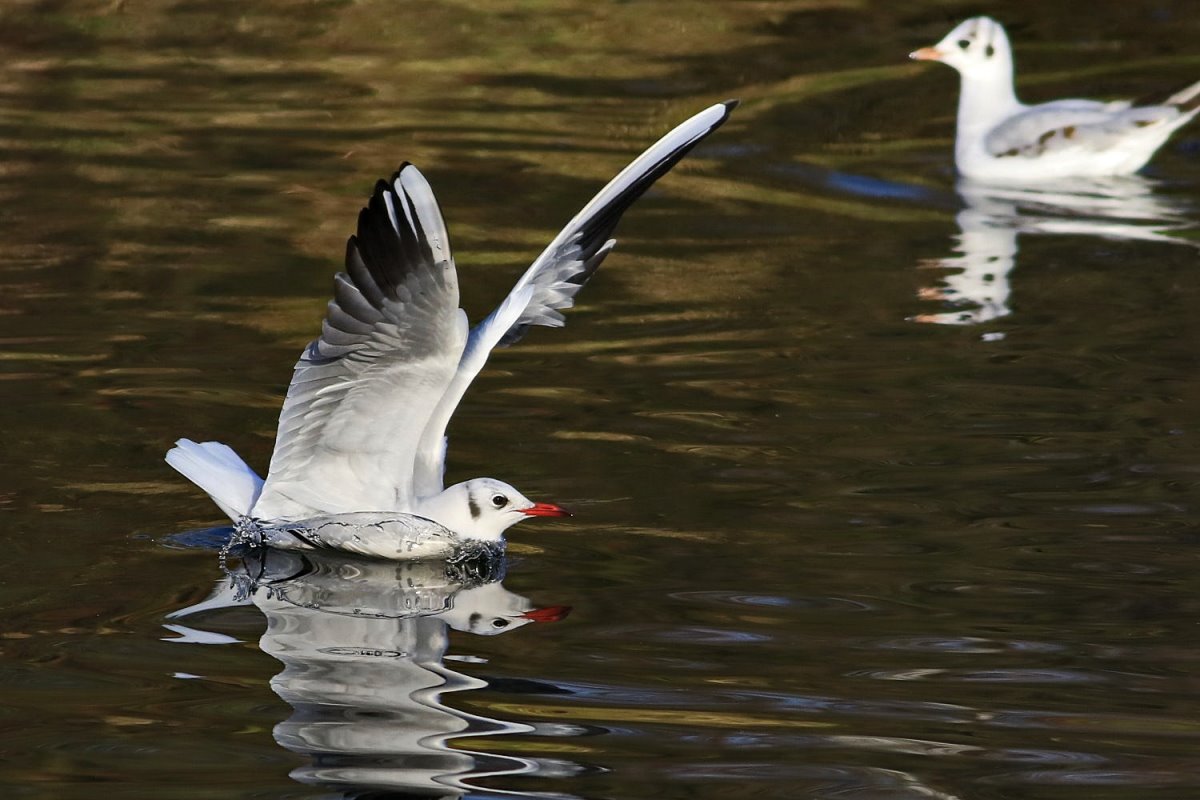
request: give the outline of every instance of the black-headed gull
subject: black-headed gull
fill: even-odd
[[[613,178],[564,228],[519,279],[507,298],[472,330],[459,306],[458,282],[445,224],[429,184],[415,167],[406,163],[389,182],[380,181],[348,242],[344,273],[339,273],[319,338],[306,347],[298,362],[281,412],[274,452],[265,482],[227,445],[181,439],[165,458],[169,464],[207,492],[232,520],[267,529],[269,544],[303,549],[320,545],[391,558],[441,556],[454,538],[499,543],[506,528],[529,517],[566,515],[559,506],[531,501],[507,483],[491,478],[478,478],[443,488],[446,424],[493,348],[519,340],[530,325],[562,326],[562,314],[613,247],[611,235],[625,210],[689,151],[728,119],[736,101],[711,106],[673,129]]]
[[[1078,99],[1060,100],[1031,106],[1021,103],[1014,93],[1012,52],[1004,27],[989,17],[976,17],[961,23],[936,45],[911,52],[911,59],[940,61],[956,69],[961,76],[954,161],[960,174],[977,180],[1008,182],[1043,181],[1069,176],[1094,177],[1133,173],[1142,167],[1175,130],[1200,113],[1200,81],[1155,103],[1134,105],[1131,101],[1102,102]]]

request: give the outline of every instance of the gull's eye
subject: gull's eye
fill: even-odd
[[[966,39],[957,40],[957,44],[961,49],[966,50],[970,45],[970,41]]]
[[[499,629],[506,628],[509,624],[508,620],[502,619],[495,619],[492,623],[492,627]]]
[[[508,502],[508,498],[501,494],[496,494],[492,496],[491,501],[494,507],[498,509],[503,508]]]

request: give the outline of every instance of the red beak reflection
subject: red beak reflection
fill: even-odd
[[[572,611],[572,606],[565,606],[559,605],[535,609],[523,613],[519,616],[537,622],[558,622],[565,618]]]
[[[547,503],[536,503],[529,508],[521,509],[521,513],[531,516],[559,517],[572,516],[569,512],[562,508],[556,505]]]

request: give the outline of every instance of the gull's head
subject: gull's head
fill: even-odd
[[[531,501],[510,485],[492,478],[477,478],[449,487],[439,494],[421,501],[416,513],[435,521],[466,538],[490,541],[498,540],[508,528],[517,523],[534,516],[555,517],[569,516],[568,512],[556,505]]]
[[[966,78],[1006,77],[1011,72],[1012,62],[1010,45],[1003,25],[988,17],[975,17],[962,22],[934,46],[921,48],[908,55],[913,60],[939,61],[956,69]]]

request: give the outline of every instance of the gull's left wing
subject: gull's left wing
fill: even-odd
[[[660,178],[671,170],[692,148],[724,123],[738,102],[730,101],[709,107],[671,130],[613,178],[566,226],[528,268],[503,303],[471,331],[465,351],[452,380],[422,433],[414,469],[416,492],[420,498],[443,490],[445,430],[453,413],[471,382],[483,367],[492,349],[517,342],[531,325],[559,327],[565,323],[561,311],[574,305],[574,297],[587,282],[616,243],[610,237],[625,211]]]
[[[306,348],[296,366],[281,414],[269,474],[251,514],[269,520],[363,511],[410,511],[415,500],[413,468],[420,435],[454,377],[466,343],[467,323],[459,303],[458,284],[443,218],[428,183],[415,167],[405,164],[390,182],[379,181],[368,206],[360,212],[357,233],[348,240],[344,272],[335,277],[335,297],[329,304],[320,337]]]

